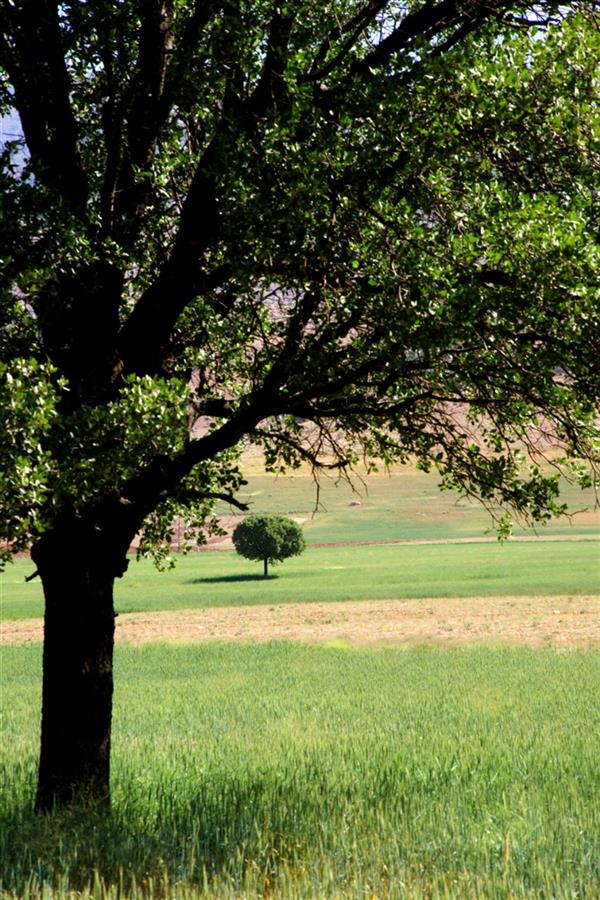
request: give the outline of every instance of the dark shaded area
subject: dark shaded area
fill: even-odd
[[[265,576],[262,574],[244,574],[240,575],[234,575],[218,576],[194,579],[186,582],[188,584],[204,584],[227,583],[233,583],[259,581],[263,582],[276,579],[280,576],[271,574]]]
[[[207,773],[181,802],[173,804],[167,792],[154,808],[133,784],[123,792],[127,799],[112,811],[80,803],[56,809],[41,817],[33,812],[33,782],[30,801],[16,803],[0,812],[0,884],[21,896],[33,872],[47,888],[63,891],[66,877],[70,890],[88,892],[96,872],[106,886],[118,884],[125,894],[135,886],[143,891],[154,878],[200,886],[205,875],[227,874],[240,886],[250,858],[264,871],[266,881],[275,874],[280,861],[292,861],[306,840],[317,842],[320,797],[304,798],[303,770],[294,779],[288,771],[281,785],[276,784],[280,773],[253,773],[242,778],[222,772]],[[297,812],[308,805],[309,814],[305,821]],[[318,766],[314,763],[307,768],[317,778]],[[258,833],[260,838],[251,841],[248,836]],[[152,826],[142,824],[151,815]],[[267,834],[267,842],[259,840]]]

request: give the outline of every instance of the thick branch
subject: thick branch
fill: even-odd
[[[192,252],[188,258],[182,249],[180,253],[174,253],[163,266],[157,278],[142,295],[121,330],[117,342],[119,359],[126,372],[140,375],[161,373],[175,324],[181,313],[194,298],[204,292],[212,291],[224,282],[231,270],[232,263],[227,263],[209,273],[203,271],[200,261]],[[206,216],[212,216],[209,209]]]
[[[146,7],[141,26],[136,70],[122,102],[116,106],[125,112],[127,142],[121,148],[121,157],[115,194],[115,221],[119,223],[118,234],[120,242],[126,245],[137,238],[137,228],[151,190],[151,181],[148,176],[154,159],[159,134],[170,112],[170,103],[165,101],[165,83],[173,48],[173,0],[152,0]]]
[[[430,39],[442,29],[461,22],[463,17],[471,20],[484,18],[491,12],[490,5],[476,4],[467,6],[468,14],[463,13],[457,0],[444,0],[436,5],[426,2],[418,9],[406,16],[399,25],[368,54],[353,65],[353,72],[364,74],[387,63],[391,57],[411,44],[417,37]]]
[[[173,32],[175,14],[173,0],[152,0],[151,8],[142,21],[136,69],[129,86],[119,100],[114,89],[105,109],[108,159],[104,193],[105,201],[105,231],[110,232],[117,216],[122,218],[119,236],[120,243],[128,243],[137,237],[136,225],[146,205],[152,183],[148,177],[136,178],[136,168],[146,173],[151,168],[161,131],[188,84],[187,78],[197,56],[202,29],[223,4],[209,0],[196,0],[194,10],[185,23],[179,40],[175,43]],[[105,71],[110,72],[110,58],[104,60]],[[123,134],[125,119],[127,136],[126,147]],[[118,197],[118,210],[113,213]],[[113,138],[111,151],[109,136]]]
[[[88,196],[87,180],[79,151],[77,125],[70,99],[70,84],[64,56],[57,4],[51,0],[32,0],[17,10],[12,3],[2,2],[2,12],[5,18],[0,37],[0,64],[7,70],[14,92],[14,103],[19,115],[36,174],[40,181],[58,191],[64,199],[82,218],[85,214]]]
[[[191,300],[207,287],[205,274],[202,269],[202,256],[219,241],[218,186],[219,173],[227,164],[227,151],[238,129],[247,130],[251,123],[264,116],[281,104],[285,95],[285,73],[294,18],[276,11],[273,17],[263,69],[258,85],[248,101],[242,104],[232,85],[233,72],[226,87],[220,120],[211,139],[198,162],[181,211],[179,226],[171,256],[154,282],[141,297],[122,330],[119,345],[120,353],[126,370],[144,374],[158,370],[172,331],[179,316]],[[165,103],[172,102],[175,89],[170,83],[165,92]],[[213,288],[220,285],[212,277]]]
[[[257,396],[249,401],[245,409],[219,428],[188,444],[184,451],[175,458],[159,457],[152,462],[140,473],[129,480],[122,488],[121,495],[123,514],[135,518],[140,526],[145,516],[155,508],[158,502],[165,497],[175,495],[182,481],[194,466],[213,458],[223,451],[235,446],[244,436],[251,433],[260,420],[279,411],[264,404],[264,398]]]
[[[134,91],[128,115],[128,137],[129,149],[133,165],[146,169],[151,165],[159,131],[168,110],[162,105],[167,72],[173,48],[172,26],[173,22],[173,0],[153,0],[150,4],[146,3],[139,42],[139,50],[136,75],[134,81]]]
[[[248,112],[256,116],[263,116],[270,110],[277,108],[285,96],[286,87],[285,78],[289,52],[289,43],[294,21],[294,15],[283,15],[278,8],[273,17],[270,30],[266,55],[260,79],[247,105]]]
[[[219,492],[205,492],[189,490],[183,490],[174,492],[175,499],[179,502],[185,505],[206,500],[219,500],[235,507],[242,511],[248,511],[249,505],[238,500],[231,494]]]
[[[221,121],[198,162],[180,214],[178,230],[170,257],[163,265],[158,276],[140,298],[122,329],[118,341],[119,354],[126,371],[143,375],[160,371],[163,357],[177,319],[192,299],[201,292],[220,286],[230,269],[228,264],[208,275],[202,268],[202,258],[208,249],[219,241],[220,229],[217,190],[218,174],[226,164],[229,137],[227,121],[230,110],[229,105],[223,109]]]

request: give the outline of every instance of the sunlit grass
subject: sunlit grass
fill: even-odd
[[[320,488],[318,509],[316,485],[309,473],[303,471],[284,477],[264,474],[256,464],[247,472],[248,483],[239,497],[249,503],[253,513],[274,513],[294,516],[303,519],[308,543],[347,541],[446,539],[481,537],[492,524],[489,514],[478,502],[461,499],[455,492],[439,490],[439,476],[434,473],[424,473],[409,465],[395,468],[390,475],[384,473],[372,474],[363,480],[355,478],[352,486],[342,480],[323,477]],[[582,491],[572,485],[563,484],[562,498],[572,510],[580,510],[573,517],[555,520],[540,528],[539,533],[548,536],[598,534],[600,520],[593,491]],[[515,535],[532,534],[531,530],[516,526]],[[223,505],[219,509],[224,513],[238,512]]]
[[[116,604],[119,611],[140,611],[269,603],[441,597],[567,595],[598,593],[600,586],[600,541],[579,541],[501,544],[398,545],[310,548],[301,556],[272,569],[272,577],[266,580],[261,577],[261,566],[237,556],[233,551],[196,554],[180,559],[173,571],[159,575],[149,562],[138,563],[132,559],[127,575],[116,583]],[[24,577],[33,570],[30,562],[19,560],[0,576],[2,618],[8,620],[42,615],[43,603],[39,580],[25,584]]]
[[[5,719],[3,757],[5,784],[1,830],[2,885],[8,896],[23,897],[45,888],[47,897],[80,890],[100,896],[323,897],[596,897],[600,881],[598,684],[600,680],[600,655],[593,652],[478,648],[444,651],[432,648],[364,650],[273,644],[269,645],[118,648],[113,777],[114,805],[111,817],[71,813],[37,819],[31,815],[39,709],[40,646],[4,649]]]

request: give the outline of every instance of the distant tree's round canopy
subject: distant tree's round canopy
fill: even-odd
[[[263,448],[268,468],[277,471],[300,465],[347,470],[359,459],[389,463],[411,459],[439,470],[443,484],[481,498],[500,518],[507,509],[539,522],[564,510],[558,493],[561,473],[589,486],[598,469],[599,287],[600,43],[597,0],[566,3],[519,0],[299,0],[293,4],[265,0],[129,0],[71,4],[46,0],[0,0],[0,113],[19,114],[24,139],[6,142],[0,152],[0,555],[30,548],[47,596],[40,808],[83,794],[108,797],[113,581],[125,571],[131,539],[142,531],[140,550],[163,558],[175,515],[184,516],[193,535],[210,526],[217,499],[239,504],[240,453],[250,442]],[[543,462],[552,445],[552,469]]]
[[[301,527],[294,521],[286,517],[273,515],[254,515],[249,516],[237,525],[232,536],[234,545],[238,553],[248,559],[262,561],[264,565],[264,574],[267,575],[268,564],[280,562],[290,557],[301,554],[304,550],[306,545],[305,540]]]

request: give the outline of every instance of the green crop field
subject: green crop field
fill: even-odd
[[[2,649],[6,705],[2,756],[5,775],[0,844],[3,896],[16,898],[63,895],[104,897],[228,897],[593,898],[600,894],[600,745],[598,692],[600,655],[595,652],[483,648],[444,650],[431,648],[362,650],[283,644],[118,648],[113,773],[114,803],[111,817],[72,812],[38,818],[31,815],[39,709],[40,645]]]
[[[570,595],[598,593],[600,582],[600,542],[582,539],[577,541],[512,543],[350,546],[327,548],[308,548],[304,555],[287,561],[273,569],[273,576],[263,580],[261,566],[239,557],[232,551],[196,554],[179,559],[174,570],[158,575],[150,562],[131,561],[127,575],[116,583],[116,607],[122,612],[239,605],[430,597],[459,597],[513,595]],[[43,608],[40,580],[25,584],[24,577],[32,571],[32,564],[18,559],[0,578],[0,603],[4,620],[40,616]]]

